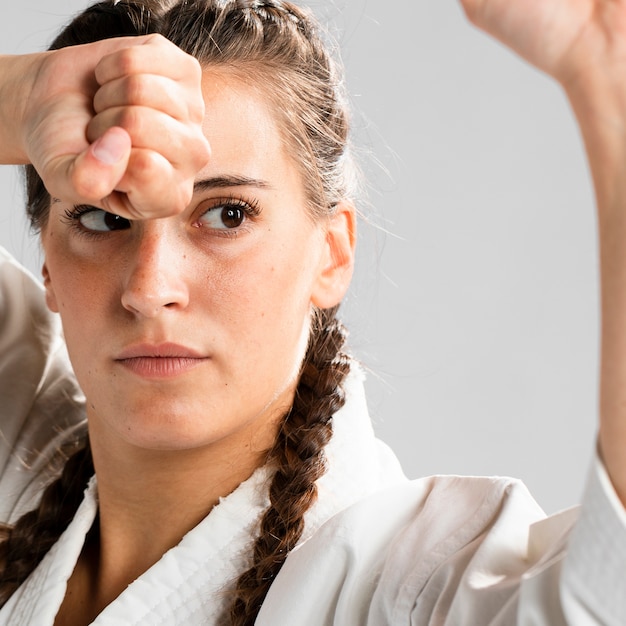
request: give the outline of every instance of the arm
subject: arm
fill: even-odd
[[[601,353],[599,446],[602,459],[622,504],[626,504],[626,209],[626,65],[626,2],[594,0],[461,0],[465,10],[472,21],[510,47],[531,63],[557,80],[565,90],[578,121],[584,139],[596,194],[600,257],[602,322],[601,327]]]
[[[113,39],[46,53],[20,56],[0,56],[0,163],[33,163],[52,195],[71,202],[98,206],[127,217],[146,217],[166,215],[182,211],[190,200],[195,174],[208,160],[208,146],[202,131],[204,108],[200,86],[201,71],[197,61],[160,36]]]

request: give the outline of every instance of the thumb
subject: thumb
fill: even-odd
[[[52,175],[55,183],[53,195],[60,197],[64,200],[98,205],[106,197],[111,194],[126,172],[131,151],[131,140],[129,135],[124,129],[117,127],[112,127],[86,149],[77,156],[60,159]]]

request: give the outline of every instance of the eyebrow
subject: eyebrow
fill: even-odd
[[[231,175],[227,175],[198,180],[194,184],[194,192],[198,192],[220,188],[234,187],[249,186],[264,189],[271,189],[271,185],[267,182],[263,180],[251,178],[243,176]]]

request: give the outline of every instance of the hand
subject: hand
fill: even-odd
[[[201,70],[197,61],[160,36],[151,35],[144,37],[111,39],[87,45],[67,48],[32,57],[27,75],[37,74],[30,82],[25,110],[21,114],[22,143],[28,160],[35,166],[52,196],[76,204],[90,204],[132,219],[168,216],[182,211],[190,202],[195,174],[208,161],[209,147],[202,131],[204,107],[200,86]]]
[[[599,72],[605,75],[615,72],[623,73],[626,62],[626,2],[622,0],[460,0],[471,22],[498,39],[528,61],[566,86],[582,77]]]

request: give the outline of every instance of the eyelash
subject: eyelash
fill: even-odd
[[[261,211],[258,200],[254,199],[246,199],[242,197],[228,196],[226,197],[209,200],[198,217],[193,223],[200,229],[204,226],[199,222],[204,215],[214,210],[229,208],[234,208],[242,210],[245,216],[243,224],[233,229],[213,229],[214,234],[221,237],[236,238],[245,227],[246,222],[250,219],[254,220],[260,215]]]
[[[83,215],[95,210],[101,210],[96,207],[89,205],[76,205],[69,209],[65,210],[62,220],[77,234],[90,239],[97,239],[113,231],[100,231],[88,229],[81,224],[80,219]]]
[[[203,228],[203,224],[199,222],[205,214],[220,208],[234,208],[241,209],[245,215],[245,219],[241,226],[231,229],[212,229],[215,235],[223,237],[237,237],[248,219],[253,219],[259,216],[261,212],[258,200],[252,199],[248,200],[242,197],[229,196],[208,201],[201,214],[192,222],[196,227]],[[95,210],[102,210],[90,205],[76,205],[64,211],[63,221],[71,227],[76,233],[89,238],[99,238],[115,231],[87,229],[79,219],[84,215]],[[126,220],[131,224],[132,220]]]

